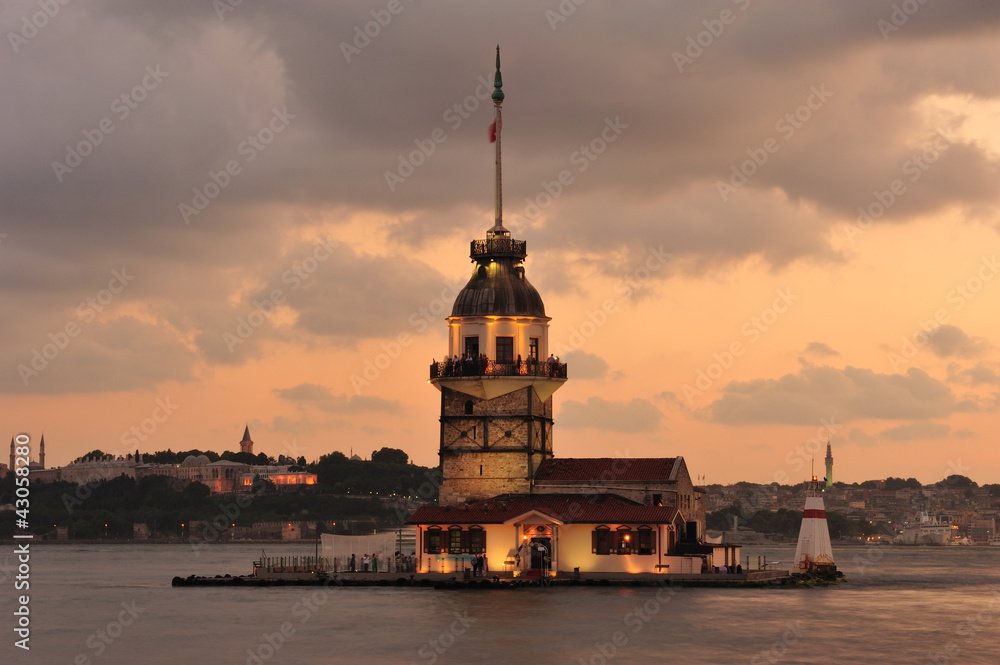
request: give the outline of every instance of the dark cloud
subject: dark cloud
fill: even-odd
[[[963,330],[953,325],[942,325],[931,332],[927,344],[931,351],[940,358],[955,357],[971,358],[979,355],[989,348],[989,344],[987,340],[980,338],[971,338]]]
[[[962,368],[958,363],[950,363],[948,367],[948,381],[973,386],[987,385],[1000,386],[1000,374],[995,367],[982,361],[970,368]]]
[[[941,439],[947,438],[951,431],[951,427],[947,424],[931,422],[915,422],[897,426],[882,431],[878,436],[895,441],[909,441],[918,440]]]
[[[573,379],[585,379],[604,378],[608,374],[609,364],[598,355],[578,350],[566,352],[561,360],[567,363],[571,369]]]
[[[821,342],[810,342],[803,353],[817,357],[822,357],[839,356],[840,354],[825,343]]]
[[[598,397],[591,397],[585,402],[571,400],[562,404],[558,416],[559,427],[568,429],[591,428],[613,432],[625,433],[652,432],[659,427],[662,416],[661,412],[648,400],[641,398],[635,398],[629,401],[611,401]]]
[[[303,383],[293,387],[282,389],[274,389],[272,393],[283,399],[303,404],[309,404],[329,413],[338,413],[342,414],[368,412],[381,412],[398,413],[402,411],[402,407],[398,402],[373,396],[333,394],[328,387],[310,383]]]
[[[58,392],[147,386],[262,357],[273,342],[307,344],[318,337],[343,346],[412,330],[407,317],[441,292],[444,277],[411,253],[434,240],[480,232],[492,223],[493,155],[485,134],[493,112],[486,99],[497,40],[503,44],[505,211],[533,247],[528,270],[540,287],[567,294],[582,289],[581,263],[612,287],[644,265],[651,247],[673,254],[670,264],[649,274],[655,283],[681,272],[700,275],[751,259],[777,269],[802,261],[829,263],[845,260],[831,245],[831,231],[899,177],[907,186],[881,220],[900,225],[946,207],[986,217],[997,202],[998,162],[985,146],[956,139],[933,148],[936,132],[959,131],[965,118],[922,108],[921,101],[956,95],[986,100],[1000,95],[1000,46],[996,41],[997,11],[987,3],[963,1],[924,6],[905,26],[884,40],[876,23],[893,12],[893,3],[755,1],[682,73],[672,57],[729,3],[585,4],[553,31],[542,6],[526,1],[487,6],[454,1],[425,6],[410,3],[359,52],[346,59],[343,47],[370,18],[371,7],[312,0],[291,3],[242,3],[220,18],[214,5],[199,1],[101,0],[65,5],[32,39],[0,61],[0,154],[0,302],[23,314],[0,325],[5,339],[3,390],[17,390],[16,366],[112,266],[129,265],[140,278],[116,304],[135,319],[86,331],[38,383]],[[371,219],[367,247],[342,244],[309,282],[294,290],[284,276],[310,243],[301,239],[345,227],[359,218]],[[717,188],[770,137],[781,146],[725,201]],[[226,340],[274,289],[282,289],[290,317],[266,316],[238,343]],[[793,133],[778,125],[823,87],[832,93]],[[16,32],[38,3],[22,0],[5,8],[0,29]],[[934,353],[968,357],[973,342],[935,337]],[[914,180],[904,171],[914,156],[934,148],[933,162]],[[90,382],[80,374],[104,361],[111,369]],[[145,341],[116,339],[117,329],[129,329]],[[183,218],[181,204],[204,209]],[[406,172],[391,188],[385,174]],[[117,371],[135,362],[136,378]],[[97,131],[106,118],[114,131]]]
[[[846,421],[861,419],[904,419],[942,417],[963,408],[948,387],[920,369],[910,368],[906,374],[879,374],[871,370],[849,366],[841,370],[830,367],[803,367],[795,374],[789,374],[777,379],[764,379],[731,382],[722,389],[723,395],[702,412],[709,421],[730,425],[762,423],[808,425],[818,423],[820,419],[833,417]]]

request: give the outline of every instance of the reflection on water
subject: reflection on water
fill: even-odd
[[[50,546],[33,546],[31,589],[32,652],[15,649],[9,628],[0,651],[2,663],[362,663],[507,663],[523,660],[535,663],[763,663],[928,662],[995,663],[1000,623],[1000,548],[840,547],[834,553],[851,583],[831,587],[754,589],[583,588],[527,590],[441,591],[405,588],[171,588],[172,576],[248,573],[260,545],[217,545],[194,552],[186,545]],[[770,561],[791,561],[795,546],[744,549],[755,568],[758,555]],[[313,544],[265,546],[270,556],[309,555]],[[2,603],[8,608],[13,590],[5,584]]]

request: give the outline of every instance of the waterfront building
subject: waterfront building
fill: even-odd
[[[493,96],[496,117],[490,136],[495,142],[495,219],[485,238],[471,241],[472,276],[455,300],[448,324],[448,351],[444,361],[431,363],[428,382],[441,392],[439,447],[441,480],[438,505],[419,508],[408,521],[417,527],[418,572],[450,572],[464,568],[471,557],[485,554],[493,567],[531,576],[571,572],[648,573],[698,573],[715,566],[736,564],[740,553],[736,547],[704,544],[705,492],[693,484],[683,457],[562,459],[555,456],[553,442],[553,395],[568,379],[568,366],[549,352],[549,320],[541,297],[525,274],[526,241],[513,238],[503,224],[501,151],[503,91],[498,47]]]

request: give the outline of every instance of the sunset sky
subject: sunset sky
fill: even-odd
[[[504,86],[504,223],[528,245],[527,273],[551,316],[550,344],[569,365],[569,380],[555,395],[555,453],[561,457],[684,455],[691,473],[706,483],[802,481],[815,457],[817,473],[832,435],[836,481],[912,476],[928,484],[959,472],[980,483],[1000,483],[1000,4],[989,2],[734,0],[654,2],[615,0],[506,2],[110,0],[68,3],[11,0],[0,9],[0,294],[0,436],[45,434],[48,466],[62,465],[90,451],[235,450],[248,422],[257,452],[308,457],[398,447],[424,466],[437,464],[439,393],[426,382],[429,363],[447,353],[445,316],[471,272],[468,243],[493,225],[493,148],[488,140],[495,47],[500,43]]]

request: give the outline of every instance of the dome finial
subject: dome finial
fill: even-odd
[[[504,98],[504,94],[502,90],[502,80],[500,68],[500,48],[497,44],[496,67],[496,71],[494,79],[494,84],[495,88],[492,94],[493,101],[498,104],[503,102]]]

